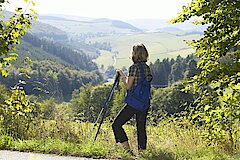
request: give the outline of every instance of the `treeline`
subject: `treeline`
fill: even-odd
[[[155,82],[153,86],[156,84],[165,84],[161,82],[165,82],[166,88],[153,87],[151,95],[151,106],[149,110],[149,118],[151,118],[151,121],[157,123],[163,116],[168,115],[172,115],[176,113],[179,113],[184,110],[188,106],[193,103],[195,98],[193,94],[189,91],[183,91],[184,87],[182,80],[193,76],[198,74],[197,63],[193,55],[190,55],[185,58],[178,56],[175,60],[164,59],[161,63],[159,59],[155,63],[151,63],[150,66],[153,72],[154,80]],[[104,103],[111,88],[111,85],[107,84],[99,84],[94,86],[91,84],[87,84],[73,91],[71,99],[67,105],[67,112],[70,113],[73,120],[77,120],[91,122],[95,121]],[[106,115],[106,119],[112,120],[117,114],[124,104],[124,99],[126,91],[122,85],[120,85],[120,90],[115,90],[113,97],[108,104],[108,107]],[[54,99],[50,99],[43,102],[45,108],[51,108],[51,106],[57,106]],[[52,112],[46,111],[43,112],[46,113],[46,118],[49,119],[54,118],[49,115]]]
[[[154,63],[150,63],[150,66],[153,76],[152,84],[155,85],[162,87],[160,86],[167,86],[176,82],[183,79],[191,77],[199,73],[200,71],[197,67],[197,61],[194,57],[193,55],[189,55],[185,58],[183,58],[179,55],[180,56],[177,56],[176,60],[174,59],[164,58],[161,62],[158,58]]]
[[[9,76],[6,78],[1,78],[0,81],[1,83],[6,85],[7,89],[13,86],[20,80],[26,82],[24,89],[27,94],[40,95],[44,98],[54,97],[56,99],[62,101],[66,101],[70,100],[71,96],[73,90],[81,87],[82,85],[90,83],[93,85],[95,85],[102,81],[103,79],[100,73],[96,70],[91,72],[82,70],[75,67],[75,68],[68,66],[53,61],[47,60],[42,61],[34,61],[27,66],[24,67],[24,69],[20,69],[14,68],[9,72]]]
[[[86,40],[89,39],[97,37],[101,37],[108,36],[112,33],[98,32],[85,32],[83,33],[74,33],[71,35],[74,40],[79,41],[85,43]]]
[[[86,122],[95,122],[102,108],[112,86],[108,84],[101,84],[94,86],[90,84],[87,84],[75,90],[72,94],[72,98],[68,103],[64,103],[65,108],[64,106],[60,111],[58,107],[58,112],[68,116],[73,120],[78,120]],[[184,86],[181,82],[177,82],[169,87],[165,88],[152,89],[151,104],[149,111],[149,117],[151,120],[151,122],[155,122],[157,124],[162,117],[168,115],[172,115],[180,112],[186,108],[186,106],[193,102],[194,98],[193,94],[190,92],[186,92],[182,91]],[[122,85],[120,85],[120,90],[115,90],[113,97],[108,104],[106,110],[106,119],[112,121],[117,114],[124,105],[124,99],[126,91]],[[41,107],[45,119],[54,119],[54,113],[58,105],[54,98],[50,98],[41,102]]]
[[[50,54],[59,58],[69,64],[87,71],[97,70],[97,66],[93,61],[92,63],[92,59],[83,52],[78,50],[74,50],[61,44],[54,41],[52,41],[48,39],[39,38],[28,33],[27,32],[23,38],[23,40],[31,44],[32,46],[37,47]]]
[[[200,69],[198,68],[197,67],[197,57],[196,59],[192,53],[185,58],[184,58],[179,55],[178,55],[176,59],[174,59],[164,58],[161,62],[159,58],[153,63],[151,62],[149,66],[152,72],[153,78],[152,82],[151,82],[153,86],[158,87],[162,87],[161,88],[169,86],[174,83],[180,80],[182,80],[191,77],[200,73]],[[106,70],[105,72],[105,76],[109,77],[113,77],[115,73],[115,69],[113,66],[109,66]],[[128,72],[126,66],[121,69],[127,74]],[[101,66],[102,69],[105,66]]]
[[[112,47],[110,43],[111,42],[106,42],[100,43],[102,42],[96,42],[92,43],[90,40],[89,42],[88,46],[89,45],[100,50],[112,51]]]

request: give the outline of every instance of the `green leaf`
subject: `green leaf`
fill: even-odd
[[[34,9],[30,9],[32,15],[33,14],[37,14],[35,10]]]
[[[16,7],[15,9],[15,13],[16,12],[20,13],[23,12],[23,9],[19,7]]]
[[[31,77],[31,75],[30,77],[27,73],[26,76],[29,80]]]
[[[8,58],[3,58],[4,61],[15,61],[16,59],[16,57],[6,57]]]
[[[212,106],[207,105],[204,107],[204,111],[208,111],[211,107]]]
[[[31,1],[32,6],[35,6],[36,5],[34,1]]]
[[[8,27],[12,24],[8,21],[6,23],[7,28]]]
[[[37,16],[34,16],[33,19],[34,20],[36,21],[38,18]]]
[[[235,89],[240,90],[240,83],[238,83],[235,87]]]
[[[3,77],[7,77],[8,75],[8,71],[4,69],[2,70],[1,71]]]
[[[25,31],[24,29],[20,31],[20,34],[23,35],[26,33],[26,29]]]
[[[198,112],[196,115],[195,113],[192,117],[192,119],[193,119],[197,118],[200,114]]]
[[[16,50],[16,46],[14,44],[11,49],[14,51]]]

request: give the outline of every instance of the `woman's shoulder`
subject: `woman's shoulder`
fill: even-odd
[[[145,61],[144,64],[145,66],[149,67],[149,66]]]
[[[140,68],[140,64],[141,63],[142,64],[144,68],[150,68],[148,64],[145,63],[147,62],[140,62],[140,63],[134,63],[128,68]]]
[[[138,68],[139,64],[137,63],[133,63],[132,66],[131,64],[129,68]]]
[[[143,67],[150,68],[148,64],[146,62],[142,62],[142,64],[145,66]]]

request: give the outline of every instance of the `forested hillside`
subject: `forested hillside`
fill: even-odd
[[[102,77],[100,73],[96,70],[91,71],[85,71],[76,67],[67,66],[56,61],[47,60],[35,61],[24,67],[23,71],[16,68],[12,68],[8,77],[9,78],[1,78],[0,81],[1,83],[6,85],[9,89],[10,87],[16,85],[16,82],[23,81],[27,84],[22,85],[27,94],[32,95],[30,94],[39,95],[43,98],[48,98],[53,97],[60,101],[69,101],[71,97],[72,92],[74,89],[78,89],[82,86],[89,83],[95,85],[102,81]],[[29,79],[24,73],[24,70],[27,70],[27,75],[31,77]]]
[[[19,80],[24,80],[26,83],[25,87],[24,87],[27,94],[41,95],[43,97],[48,98],[53,97],[59,100],[63,101],[70,100],[72,91],[79,88],[85,84],[91,83],[95,85],[103,80],[102,76],[99,72],[96,64],[92,60],[91,58],[81,51],[72,50],[72,49],[58,42],[52,40],[41,38],[41,39],[27,32],[23,38],[21,44],[17,48],[16,52],[20,54],[14,66],[9,72],[8,78],[1,78],[0,81],[1,83],[6,85],[8,88],[17,84]],[[20,66],[27,56],[31,58],[34,61],[21,70],[17,69]],[[25,76],[20,76],[23,72],[32,78],[29,79]],[[24,71],[22,70],[27,70],[27,73]]]
[[[193,55],[189,55],[185,58],[184,58],[179,55],[178,55],[176,59],[174,59],[164,58],[161,62],[159,59],[154,62],[155,63],[150,63],[150,67],[152,71],[153,78],[152,83],[152,85],[159,87],[166,87],[171,84],[178,81],[192,77],[200,73],[200,69],[197,68],[197,60]]]
[[[74,50],[67,46],[55,41],[47,39],[41,38],[41,39],[36,36],[34,36],[30,34],[26,34],[23,38],[22,40],[30,44],[34,47],[46,52],[51,56],[57,57],[58,58],[65,62],[67,64],[77,67],[81,68],[80,69],[89,71],[96,70],[97,68],[96,64],[92,62],[92,59],[82,51]],[[24,54],[26,50],[22,50],[24,51],[21,52]],[[24,45],[23,44],[22,47],[23,49],[24,47]],[[33,59],[36,57],[32,56]],[[26,46],[25,49],[27,49],[27,47]],[[28,51],[31,52],[31,50]]]
[[[0,82],[9,88],[19,83],[19,80],[27,82],[24,88],[27,94],[39,95],[45,98],[53,97],[61,101],[68,101],[71,97],[72,91],[79,88],[83,85],[89,83],[95,85],[103,80],[102,75],[98,71],[97,65],[93,62],[91,57],[81,50],[71,49],[65,42],[69,39],[66,33],[55,27],[35,21],[29,33],[26,33],[21,40],[21,44],[17,45],[16,50],[18,57],[17,61],[12,64],[15,66],[8,70],[9,73],[8,78],[1,78]],[[4,12],[4,22],[14,14],[6,11]],[[24,59],[28,56],[32,60]]]

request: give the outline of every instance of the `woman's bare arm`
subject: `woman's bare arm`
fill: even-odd
[[[126,89],[130,89],[133,84],[134,80],[134,77],[132,76],[127,76],[121,71],[123,70],[117,70],[117,73],[118,71],[120,75]]]

